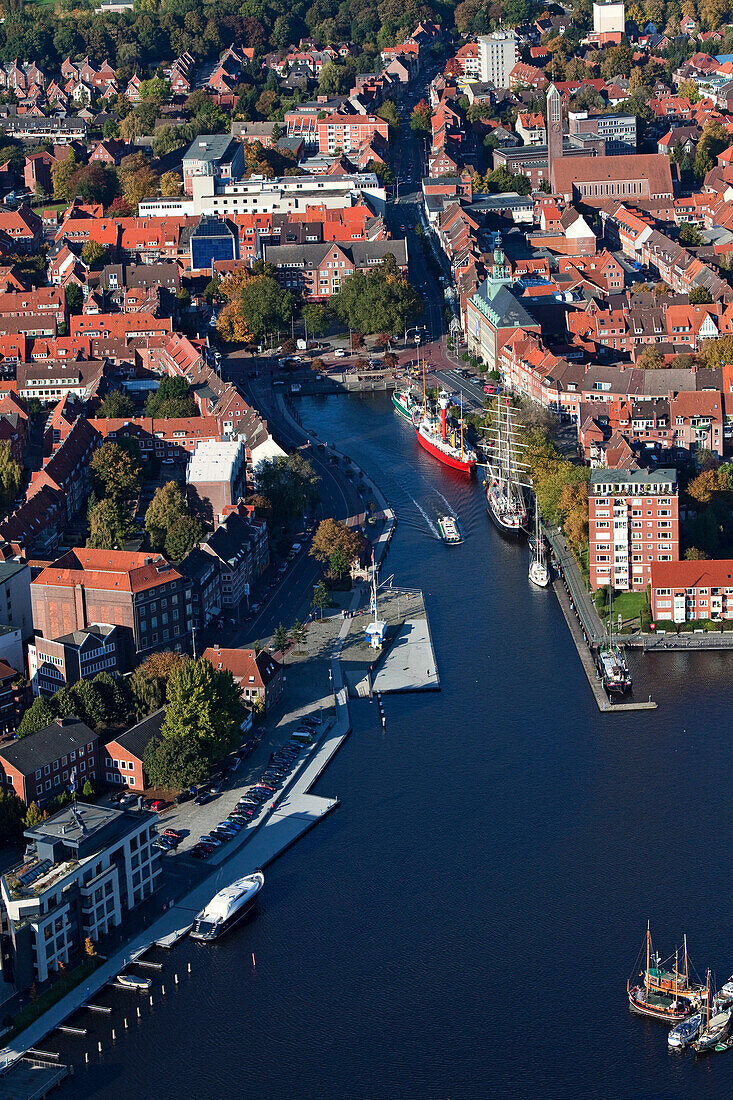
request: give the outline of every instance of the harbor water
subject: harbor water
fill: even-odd
[[[424,591],[440,673],[442,692],[385,698],[386,729],[382,730],[374,703],[352,705],[353,732],[314,790],[341,798],[341,806],[271,867],[256,910],[229,936],[212,946],[185,941],[163,957],[166,991],[136,1017],[133,994],[110,994],[132,1019],[113,1044],[103,1021],[83,1042],[55,1035],[47,1044],[76,1062],[76,1077],[61,1088],[59,1097],[223,1097],[324,1098],[642,1098],[699,1099],[733,1095],[733,1051],[700,1059],[668,1053],[664,1026],[629,1015],[625,992],[648,921],[663,955],[688,936],[692,960],[701,974],[709,964],[722,984],[733,971],[729,834],[733,766],[726,715],[733,704],[732,657],[722,653],[631,655],[636,697],[657,699],[656,712],[600,715],[553,592],[529,586],[527,545],[504,542],[487,519],[480,485],[445,469],[418,447],[410,425],[391,411],[388,395],[303,399],[301,419],[350,455],[376,480],[397,512],[398,528],[382,573]],[[446,547],[438,537],[436,517],[451,512],[466,536],[462,546]]]

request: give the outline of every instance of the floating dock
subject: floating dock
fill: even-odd
[[[0,1094],[4,1100],[42,1100],[70,1074],[68,1066],[61,1064],[52,1064],[36,1058],[24,1057],[15,1062],[10,1068],[0,1073]]]

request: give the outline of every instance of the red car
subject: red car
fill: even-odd
[[[157,799],[150,802],[150,809],[155,812],[159,812],[165,807],[166,803],[165,800]]]
[[[496,393],[496,385],[485,384],[483,387],[484,392],[487,394],[492,395]]]
[[[183,834],[179,831],[171,828],[166,828],[163,832],[162,836],[170,837],[174,839],[180,840],[183,838]]]

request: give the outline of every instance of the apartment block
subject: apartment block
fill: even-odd
[[[516,35],[510,31],[497,31],[491,34],[479,37],[479,64],[480,78],[483,83],[489,82],[493,84],[495,88],[508,88],[510,83],[509,78],[511,72],[518,60],[518,41]]]
[[[28,646],[28,661],[29,675],[34,695],[48,696],[63,687],[94,676],[103,671],[113,674],[123,668],[123,648],[118,628],[112,625],[94,624],[55,639],[38,638]]]
[[[590,583],[593,590],[610,583],[615,589],[642,591],[650,584],[653,565],[658,562],[676,562],[679,557],[679,502],[676,470],[670,469],[626,471],[622,470],[599,469],[591,472],[589,488],[589,551]]]
[[[28,845],[25,861],[3,874],[0,886],[5,915],[13,983],[17,989],[26,989],[33,983],[43,982],[82,951],[87,936],[94,942],[122,923],[125,915],[152,894],[161,869],[159,850],[154,846],[156,815],[139,810],[130,812],[110,807],[77,803],[67,807],[24,834]]]
[[[670,620],[676,623],[691,621],[720,621],[733,619],[733,560],[720,559],[707,561],[682,561],[654,564],[651,571],[651,604],[653,620]]]

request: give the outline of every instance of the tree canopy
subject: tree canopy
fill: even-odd
[[[345,279],[339,291],[331,299],[332,307],[341,320],[351,328],[367,334],[386,331],[397,334],[403,331],[409,321],[419,313],[422,304],[419,296],[398,270],[394,256],[389,252],[384,260],[365,274],[358,271]]]
[[[183,378],[176,376],[164,376],[160,381],[157,391],[148,395],[145,407],[145,415],[154,418],[166,418],[189,417],[197,415],[198,410],[188,382]]]
[[[335,576],[341,576],[348,572],[352,561],[360,557],[367,543],[359,532],[332,518],[328,518],[321,521],[314,535],[310,550],[311,556],[324,563],[328,562],[330,572]]]
[[[109,440],[94,452],[90,465],[90,471],[92,486],[97,496],[117,502],[128,499],[136,494],[140,487],[141,465],[130,449],[117,442]]]
[[[0,508],[6,510],[18,493],[22,482],[22,470],[20,465],[12,455],[11,446],[9,442],[0,443]]]
[[[130,397],[122,391],[118,389],[109,392],[97,411],[97,416],[101,418],[127,418],[134,415],[134,406]]]
[[[256,487],[259,493],[269,501],[274,525],[286,527],[291,520],[303,515],[307,508],[318,500],[318,477],[311,463],[297,452],[292,455],[265,460],[258,464],[254,472]]]
[[[165,549],[166,555],[175,561],[180,561],[201,536],[202,528],[199,520],[191,515],[187,503],[177,482],[171,481],[157,488],[145,516],[145,527],[148,533],[151,549],[160,551]]]

